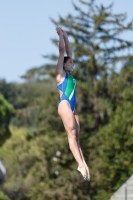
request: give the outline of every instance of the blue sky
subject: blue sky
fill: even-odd
[[[4,78],[8,82],[22,82],[20,76],[24,74],[29,69],[33,67],[38,67],[49,62],[41,56],[45,54],[56,53],[58,51],[51,41],[50,38],[58,37],[55,30],[55,27],[48,17],[51,17],[58,20],[58,15],[65,17],[69,13],[75,14],[75,12],[71,2],[71,0],[67,0],[67,2],[62,0],[22,0],[1,0],[0,3],[0,78]],[[132,11],[133,5],[133,1],[120,0],[116,0],[114,3],[113,13],[121,13],[126,12],[129,20],[133,19],[133,15]],[[98,4],[102,2],[103,5],[107,5],[111,3],[111,0],[95,0]],[[130,32],[123,36],[133,41],[133,33]],[[78,0],[72,0],[77,4],[78,4]]]

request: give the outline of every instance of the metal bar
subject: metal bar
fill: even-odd
[[[125,182],[125,200],[127,200],[127,184]]]

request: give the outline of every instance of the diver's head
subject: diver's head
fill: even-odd
[[[65,56],[64,59],[63,67],[65,71],[70,72],[72,72],[74,68],[74,64],[72,58],[68,56]]]

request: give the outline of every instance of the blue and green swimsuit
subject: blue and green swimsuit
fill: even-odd
[[[76,81],[73,77],[66,73],[65,79],[64,80],[61,84],[57,85],[58,91],[59,89],[62,93],[61,97],[60,98],[59,104],[58,105],[64,100],[68,101],[71,107],[73,113],[75,111],[76,99]]]

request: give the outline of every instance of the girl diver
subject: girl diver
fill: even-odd
[[[64,30],[60,28],[56,28],[57,33],[59,36],[59,55],[58,62],[56,68],[56,80],[58,91],[59,91],[60,99],[58,106],[58,113],[61,118],[68,137],[69,146],[72,153],[74,157],[78,164],[78,168],[77,169],[82,175],[84,179],[89,181],[90,179],[89,169],[86,163],[83,155],[82,150],[79,144],[79,135],[80,127],[79,118],[77,114],[75,109],[76,99],[76,81],[71,74],[73,70],[74,66],[74,64],[72,58],[72,53],[69,41],[67,35],[67,34]],[[67,56],[65,57],[64,58],[64,53],[66,49]]]

